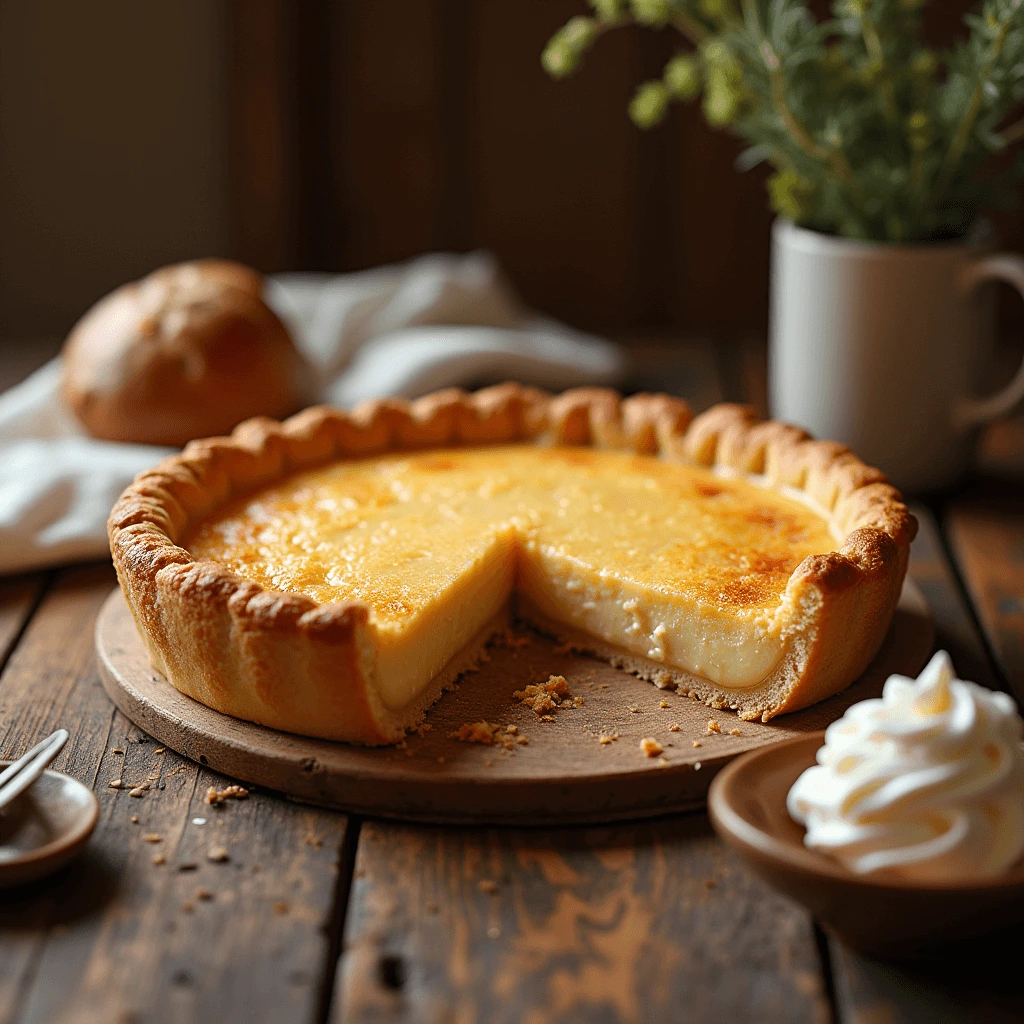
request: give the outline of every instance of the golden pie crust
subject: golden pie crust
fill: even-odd
[[[306,594],[270,589],[213,560],[196,558],[182,544],[235,498],[273,487],[293,474],[336,463],[392,453],[493,445],[567,446],[654,456],[799,497],[827,522],[837,549],[803,557],[786,584],[788,621],[783,655],[764,679],[752,686],[730,687],[600,639],[528,599],[519,600],[518,613],[555,636],[649,679],[746,718],[766,720],[833,695],[857,678],[878,650],[896,606],[917,524],[884,476],[837,443],[812,440],[799,428],[759,420],[748,407],[721,404],[694,418],[685,402],[663,395],[622,396],[604,389],[577,389],[555,396],[511,383],[469,394],[453,388],[413,401],[369,402],[350,412],[322,407],[307,410],[282,423],[259,418],[242,424],[228,437],[198,441],[137,478],[114,507],[108,524],[112,555],[124,593],[154,665],[182,692],[221,712],[287,731],[365,744],[393,743],[416,725],[444,688],[481,659],[487,639],[506,622],[502,609],[403,707],[388,706],[375,682],[377,632],[371,607],[357,599],[322,604]]]

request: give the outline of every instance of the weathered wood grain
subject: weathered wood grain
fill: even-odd
[[[261,794],[213,808],[204,803],[208,786],[223,786],[228,781],[163,749],[114,710],[102,691],[93,661],[93,621],[114,580],[111,568],[101,565],[62,573],[32,620],[0,679],[0,756],[19,751],[59,725],[68,728],[72,736],[55,766],[94,786],[101,803],[100,823],[82,859],[55,878],[5,896],[0,906],[0,1021],[87,1024],[115,1021],[313,1020],[329,983],[335,910],[348,888],[345,818]],[[150,788],[134,799],[128,789],[146,781]],[[227,861],[208,859],[219,846],[227,852]]]
[[[473,832],[363,823],[344,952],[331,1019],[336,1022],[470,1021],[494,1024],[565,1022],[829,1021],[830,1017],[810,922],[803,912],[763,887],[714,836],[703,814],[616,829],[531,832],[500,830]]]
[[[960,675],[990,687],[997,687],[997,677],[983,642],[975,626],[969,606],[944,549],[940,531],[932,513],[924,505],[913,505],[912,510],[920,524],[919,533],[911,548],[909,574],[925,596],[934,617],[936,634],[935,647],[949,652]]]
[[[836,996],[839,1007],[838,1024],[1015,1024],[1024,1019],[1024,987],[1021,983],[1019,931],[1001,934],[965,950],[952,951],[947,955],[929,962],[916,964],[894,964],[845,955],[838,958],[836,974]]]
[[[4,577],[0,577],[0,670],[1,670],[41,596],[46,582],[46,576],[42,574],[32,574]]]
[[[980,623],[1004,678],[1020,701],[1024,701],[1024,489],[1018,487],[1011,493],[1004,491],[982,498],[967,498],[953,502],[947,510],[945,524],[950,543]]]

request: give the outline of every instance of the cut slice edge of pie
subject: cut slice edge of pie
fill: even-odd
[[[155,668],[183,693],[220,712],[285,731],[371,745],[395,742],[417,725],[445,688],[486,657],[486,644],[515,614],[559,640],[713,706],[765,721],[837,693],[861,674],[880,647],[898,600],[917,523],[883,475],[837,443],[813,440],[795,426],[760,421],[749,407],[721,404],[694,418],[685,402],[663,395],[622,396],[611,390],[586,388],[552,395],[512,383],[469,393],[452,388],[411,402],[388,400],[343,410],[317,406],[281,423],[250,419],[227,437],[198,441],[137,478],[114,506],[108,525],[112,555],[122,589]]]

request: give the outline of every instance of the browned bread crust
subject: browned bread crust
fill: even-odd
[[[811,704],[844,688],[864,670],[881,643],[897,603],[917,522],[882,475],[838,444],[812,440],[798,428],[758,420],[750,408],[722,404],[693,419],[687,403],[662,394],[624,398],[609,389],[578,389],[554,396],[512,383],[468,394],[452,388],[417,400],[369,402],[350,412],[324,407],[308,409],[281,424],[261,418],[241,424],[230,436],[199,441],[137,478],[115,505],[108,524],[112,554],[120,582],[155,666],[180,690],[220,711],[289,731],[369,744],[395,741],[420,719],[429,701],[400,716],[386,710],[370,683],[377,645],[367,606],[353,600],[323,605],[305,596],[269,591],[211,561],[196,561],[178,542],[190,528],[230,497],[270,483],[286,473],[343,457],[445,445],[520,442],[581,445],[628,450],[745,475],[769,486],[797,489],[818,506],[841,541],[837,550],[806,558],[794,572],[786,593],[795,608],[781,665],[762,685],[734,692],[635,658],[622,664],[662,684],[674,684],[714,706],[735,708],[742,717],[764,719]]]
[[[63,396],[85,429],[95,437],[116,441],[181,446],[194,438],[224,433],[252,415],[288,416],[308,401],[310,371],[281,321],[261,298],[263,276],[242,264],[210,259],[162,268],[141,280],[120,287],[93,306],[72,329],[64,346]]]

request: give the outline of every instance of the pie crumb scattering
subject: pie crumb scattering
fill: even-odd
[[[139,823],[139,819],[137,815],[133,815],[130,820],[132,824],[137,824]]]
[[[678,723],[671,723],[668,727],[669,732],[678,732],[682,729]]]
[[[207,853],[207,859],[212,862],[217,863],[223,863],[229,861],[230,856],[226,848],[222,846],[217,846],[211,848]]]
[[[449,733],[449,738],[463,742],[487,745],[498,745],[509,751],[513,750],[516,745],[524,745],[528,742],[526,737],[518,734],[518,727],[511,725],[504,726],[484,721],[472,723],[465,723],[456,731]],[[444,757],[438,759],[439,763],[443,763]]]
[[[154,844],[161,843],[163,839],[162,835],[153,833],[142,836],[144,842]]]
[[[640,742],[640,746],[643,752],[647,757],[652,758],[657,757],[663,753],[663,748],[659,742],[651,737],[645,737]]]
[[[721,734],[721,727],[718,721],[712,719],[707,722],[706,731],[707,735],[717,734]]]
[[[215,806],[220,806],[229,799],[243,800],[248,798],[250,792],[244,787],[235,784],[225,787],[222,791],[213,786],[209,786],[205,797],[205,801],[208,805]]]
[[[629,707],[629,709],[630,713],[637,714],[640,710],[638,706],[633,705]]]
[[[701,741],[694,739],[692,745],[694,748],[698,748],[702,746]]]
[[[738,728],[734,728],[730,730],[730,735],[738,736],[742,735],[742,731]]]
[[[108,784],[109,788],[117,789],[121,788],[123,783],[121,779],[112,779]]]
[[[111,749],[111,753],[115,755],[123,755],[125,751],[121,748],[116,747]]]
[[[197,887],[194,895],[196,899],[204,901],[210,901],[214,898],[212,892],[203,887]]]
[[[150,789],[148,782],[144,782],[128,792],[129,797],[140,798]]]
[[[283,915],[288,914],[289,910],[288,904],[282,901],[278,901],[272,906],[276,914]]]
[[[495,732],[501,728],[485,721],[473,723],[463,723],[457,730],[450,733],[449,738],[462,742],[488,745],[493,744]]]
[[[666,701],[663,700],[659,702],[659,708],[665,709],[670,707],[670,704]]]
[[[166,857],[162,854],[155,854],[152,858],[152,863],[156,866],[160,866],[166,864]]]
[[[160,747],[153,751],[154,755],[162,754],[166,752],[166,747]]]
[[[580,707],[583,701],[581,697],[574,697],[569,693],[568,684],[564,676],[552,674],[545,683],[527,685],[523,690],[513,692],[513,697],[534,711],[542,719],[545,713],[561,707]]]

